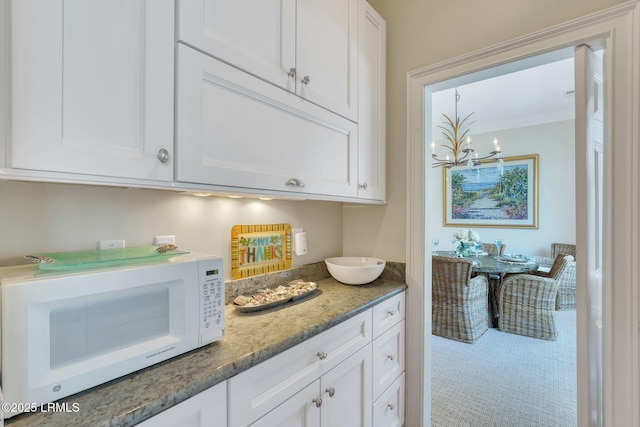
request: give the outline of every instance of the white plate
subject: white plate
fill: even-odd
[[[528,262],[529,260],[526,256],[522,255],[515,255],[505,254],[500,258],[506,261],[513,262]]]

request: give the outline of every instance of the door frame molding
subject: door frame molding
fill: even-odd
[[[640,239],[640,174],[637,166],[640,162],[640,68],[640,6],[640,1],[631,1],[590,15],[466,55],[407,73],[407,144],[406,239],[407,323],[407,371],[406,414],[406,425],[429,426],[431,417],[430,333],[431,329],[431,264],[430,245],[432,230],[427,216],[431,208],[430,159],[427,155],[425,135],[431,135],[431,122],[424,117],[432,117],[429,90],[440,84],[460,84],[496,75],[496,67],[501,67],[503,73],[515,67],[530,67],[537,58],[593,41],[606,40],[607,57],[605,77],[609,83],[605,115],[608,119],[605,130],[607,146],[605,173],[611,179],[605,183],[604,230],[608,231],[604,238],[603,301],[603,365],[604,426],[640,425],[640,412],[637,406],[640,396],[638,320],[639,293],[635,286],[640,280],[640,249],[637,243]],[[589,425],[588,396],[585,390],[580,390],[586,377],[579,373],[586,367],[578,360],[578,425]],[[577,348],[579,355],[587,341],[578,329]],[[584,260],[577,259],[578,277],[584,277]],[[578,325],[585,314],[583,307],[577,309]],[[586,300],[578,287],[578,299]]]

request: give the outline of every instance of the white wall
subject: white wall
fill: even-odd
[[[498,235],[504,239],[508,252],[548,256],[551,242],[575,243],[575,156],[574,120],[500,131],[483,135],[474,135],[473,142],[474,148],[481,156],[492,151],[492,139],[497,136],[505,157],[534,154],[539,154],[538,172],[539,184],[538,200],[539,204],[538,229],[475,227],[471,227],[480,234],[482,241],[491,243]],[[431,169],[431,176],[426,182],[432,182],[433,188],[432,210],[428,214],[434,228],[433,235],[440,238],[438,249],[448,250],[452,247],[448,237],[462,226],[443,226],[443,192],[442,167]],[[438,153],[443,154],[445,149],[439,148]]]
[[[292,227],[303,227],[308,234],[308,254],[301,256],[293,255],[293,265],[301,265],[321,261],[327,257],[342,255],[342,204],[333,202],[291,201],[263,201],[255,199],[232,199],[217,197],[202,198],[168,191],[115,188],[79,185],[18,182],[0,182],[0,265],[24,263],[23,255],[46,252],[96,249],[97,241],[105,239],[125,239],[128,246],[150,245],[154,235],[175,234],[180,249],[224,255],[226,280],[230,278],[230,232],[234,224],[250,224],[290,223]]]
[[[401,262],[406,260],[405,248],[406,236],[406,160],[407,121],[406,111],[407,73],[414,70],[488,47],[625,2],[624,0],[543,0],[535,1],[487,0],[483,2],[427,0],[368,0],[386,21],[387,27],[387,195],[388,205],[384,207],[345,208],[344,225],[345,235],[344,254],[365,253]]]

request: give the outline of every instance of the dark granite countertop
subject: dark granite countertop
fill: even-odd
[[[315,297],[287,305],[278,310],[242,314],[229,304],[225,309],[225,335],[223,339],[204,347],[59,401],[72,409],[76,403],[79,412],[40,412],[22,414],[5,421],[5,425],[11,427],[58,426],[129,426],[134,425],[283,351],[341,322],[406,289],[405,282],[384,279],[384,275],[371,284],[362,286],[348,286],[329,278],[317,281],[321,292]]]

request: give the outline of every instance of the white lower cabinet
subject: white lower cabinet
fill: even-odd
[[[371,426],[372,415],[371,410],[372,401],[371,396],[371,345],[369,344],[309,385],[286,400],[250,426],[255,427],[274,427],[278,426],[297,427],[342,427],[346,426],[361,427]]]
[[[203,427],[207,426],[224,427],[400,427],[404,425],[405,351],[404,292],[386,300],[371,308],[217,385],[194,396],[139,424],[144,427]]]
[[[311,383],[321,378],[371,342],[371,310],[368,310],[255,366],[229,379],[229,421],[231,427],[246,427],[281,405]],[[318,389],[315,397],[325,399]],[[369,368],[367,384],[371,384]],[[369,354],[369,367],[371,359]]]
[[[223,427],[227,426],[227,399],[226,380],[182,402],[139,424],[140,427]]]
[[[372,308],[233,377],[228,380],[229,406],[229,427],[270,427],[275,426],[298,427],[339,427],[402,426],[404,418],[405,327],[404,292],[379,303]]]
[[[373,361],[373,427],[400,427],[404,425],[405,399],[404,400],[405,385],[405,293],[403,292],[376,305],[373,309],[373,341],[372,345]]]
[[[321,427],[341,427],[345,426],[362,427],[367,427],[371,425],[371,409],[372,405],[371,382],[371,346],[370,344],[330,371],[321,378],[320,396],[322,400],[321,405]]]

